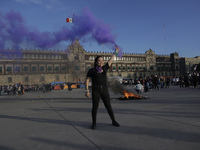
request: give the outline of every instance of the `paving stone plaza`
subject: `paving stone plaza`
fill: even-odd
[[[101,100],[97,116],[97,130],[90,129],[91,123],[91,106],[92,108],[91,98],[87,99],[84,95],[84,89],[73,89],[71,94],[66,90],[54,90],[50,93],[34,92],[28,92],[23,95],[17,96],[7,96],[9,95],[0,96],[0,150],[200,150],[200,89],[188,88],[181,88],[178,86],[171,86],[170,88],[158,90],[153,90],[147,93],[142,93],[151,99],[133,100],[127,100],[123,101],[119,100],[120,94],[114,94],[110,89],[111,102],[115,114],[116,120],[120,123],[121,127],[116,127],[112,126],[111,121]],[[135,92],[133,87],[126,87],[131,91]]]

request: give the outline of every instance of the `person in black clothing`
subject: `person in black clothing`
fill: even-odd
[[[164,88],[169,88],[170,80],[170,78],[168,76],[166,79],[166,87]]]
[[[188,87],[189,89],[189,79],[187,75],[185,75],[184,78],[185,88],[187,88]]]
[[[156,87],[159,91],[158,81],[158,78],[156,74],[155,77],[153,79],[153,83],[155,87],[156,90]]]
[[[72,87],[71,89],[72,84],[70,83],[68,83],[68,93],[71,93],[72,91]]]
[[[107,71],[110,67],[114,58],[117,56],[119,49],[116,45],[115,53],[111,56],[111,57],[109,61],[104,65],[104,62],[102,56],[97,56],[95,59],[94,68],[92,68],[88,71],[86,79],[86,90],[85,95],[88,99],[89,97],[89,80],[91,77],[92,81],[92,124],[91,128],[94,129],[96,129],[96,120],[97,112],[99,104],[100,98],[102,99],[105,106],[110,117],[112,121],[112,125],[119,127],[120,125],[116,122],[113,111],[111,106],[110,99],[107,82]]]
[[[197,74],[198,73],[194,72],[192,77],[193,81],[192,79],[194,88],[198,87],[197,86],[198,80]]]

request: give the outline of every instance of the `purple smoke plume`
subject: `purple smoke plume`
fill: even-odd
[[[15,49],[19,49],[21,44],[24,42],[24,43],[28,43],[33,44],[34,47],[38,47],[43,49],[47,49],[58,44],[63,41],[73,41],[77,38],[82,39],[90,37],[91,38],[100,44],[111,44],[114,50],[115,46],[115,42],[116,34],[115,36],[111,34],[111,30],[108,24],[107,26],[102,20],[96,19],[89,9],[84,9],[81,15],[75,15],[73,19],[74,21],[74,26],[71,28],[63,27],[59,30],[54,32],[40,32],[39,30],[35,29],[34,30],[26,26],[23,18],[20,13],[12,11],[9,12],[4,15],[0,13],[0,49],[4,49],[6,45],[6,43],[13,46]],[[121,49],[118,56],[121,57],[122,53]]]

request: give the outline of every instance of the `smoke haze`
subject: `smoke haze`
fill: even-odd
[[[77,38],[84,41],[88,41],[84,38],[89,38],[88,40],[92,40],[91,39],[95,41],[99,44],[105,44],[112,45],[112,49],[114,49],[116,35],[112,35],[111,31],[110,26],[105,24],[103,21],[96,18],[95,17],[88,8],[84,8],[81,14],[82,15],[74,15],[74,26],[70,28],[64,27],[63,26],[60,30],[53,32],[41,32],[37,29],[33,29],[27,26],[22,16],[19,12],[11,11],[5,14],[0,14],[0,49],[4,49],[8,44],[10,46],[8,47],[13,47],[15,49],[20,49],[23,43],[29,44],[34,47],[38,48],[47,49],[57,45],[58,44],[64,41],[74,41],[76,37]],[[63,18],[63,21],[65,21],[65,18]],[[122,54],[121,52],[120,55]]]

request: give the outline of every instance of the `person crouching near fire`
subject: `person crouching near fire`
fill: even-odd
[[[121,126],[116,122],[112,107],[110,101],[110,97],[108,89],[107,80],[107,72],[111,65],[114,59],[118,54],[119,50],[119,49],[116,45],[115,50],[115,51],[107,63],[104,66],[104,61],[102,56],[98,56],[95,58],[94,67],[89,70],[86,77],[86,90],[85,95],[88,99],[90,95],[89,90],[89,81],[91,77],[92,83],[92,124],[91,128],[95,130],[96,128],[96,122],[97,112],[99,105],[100,98],[101,98],[110,117],[112,121],[112,125],[117,127]]]

